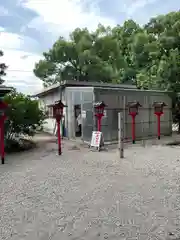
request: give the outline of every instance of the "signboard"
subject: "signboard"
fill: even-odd
[[[103,112],[104,116],[102,117],[107,117],[107,110],[103,110],[105,111]]]
[[[82,118],[86,118],[86,111],[83,110],[81,113]]]
[[[98,149],[100,152],[100,147],[104,145],[104,142],[102,132],[97,131],[93,131],[92,134],[91,142],[90,146],[93,147],[99,148]]]

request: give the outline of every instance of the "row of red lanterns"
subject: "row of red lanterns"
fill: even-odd
[[[129,102],[127,105],[129,109],[129,115],[134,115],[135,117],[138,113],[139,109],[139,107],[143,107],[142,106],[139,102],[135,101],[133,102]],[[103,102],[98,102],[94,104],[95,112],[95,116],[102,116],[100,117],[104,116],[104,110],[106,106],[107,108],[107,105],[102,101]],[[164,106],[168,106],[163,102],[154,102],[153,105],[154,109],[154,113],[157,114],[161,114],[161,115],[163,114],[163,110]]]
[[[132,142],[134,145],[135,141],[135,117],[138,115],[139,107],[143,107],[142,106],[138,101],[133,101],[135,102],[129,102],[127,106],[129,109],[129,115],[131,115],[132,119]],[[160,139],[160,118],[163,113],[163,109],[166,105],[167,106],[164,102],[154,102],[153,105],[154,109],[154,113],[157,117],[158,129],[158,139]],[[98,123],[98,131],[101,131],[101,122],[102,118],[104,115],[104,109],[107,105],[103,102],[99,102],[99,103],[94,104],[95,110],[95,116],[97,117]]]
[[[53,107],[53,116],[56,120],[57,122],[58,142],[59,149],[58,150],[59,155],[61,155],[62,151],[61,150],[61,145],[60,126],[60,121],[63,115],[63,111],[64,107],[68,107],[62,103],[61,100],[52,105],[49,106],[52,107]],[[129,115],[131,115],[132,119],[132,143],[135,143],[135,117],[137,116],[139,109],[139,107],[143,107],[142,106],[139,102],[135,101],[133,102],[129,102],[128,105],[129,111]],[[104,110],[107,105],[102,101],[103,102],[98,102],[94,104],[95,115],[97,118],[97,129],[100,133],[101,129],[101,124],[102,118],[104,115]],[[163,102],[154,102],[153,106],[154,108],[154,113],[157,117],[158,121],[158,139],[160,139],[160,118],[163,113],[163,110],[164,106],[168,106]]]
[[[63,111],[64,107],[68,107],[67,106],[63,104],[61,100],[56,102],[55,103],[55,104],[48,106],[53,108],[53,117],[56,119],[57,123],[58,144],[58,154],[60,155],[62,154],[61,147],[60,123],[61,120],[63,115]],[[0,145],[1,159],[1,163],[4,164],[4,123],[6,119],[6,115],[5,112],[8,107],[8,104],[7,104],[1,100],[0,101]],[[141,107],[140,103],[138,102],[130,102],[129,104],[128,102],[129,111],[129,115],[133,116],[132,117],[132,142],[135,143],[135,118],[138,113],[139,107]],[[97,117],[98,125],[98,131],[101,131],[101,122],[102,118],[104,115],[104,110],[107,105],[102,101],[103,102],[98,102],[94,104],[95,116]],[[163,107],[167,105],[163,102],[154,102],[153,107],[154,105],[154,113],[157,115],[158,119],[158,139],[160,139],[160,117],[163,113]]]
[[[131,102],[128,104],[129,110],[129,115],[131,115],[132,119],[132,142],[134,145],[135,141],[135,118],[138,113],[139,107],[143,107],[142,106],[139,102]],[[163,109],[166,105],[167,106],[164,102],[154,102],[153,105],[154,109],[154,113],[157,117],[157,122],[158,126],[157,127],[158,135],[158,139],[160,139],[160,118],[163,113]]]

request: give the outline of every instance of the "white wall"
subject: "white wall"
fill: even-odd
[[[56,131],[55,132],[56,120],[52,118],[47,118],[44,123],[43,126],[43,128],[44,132],[45,132],[55,135]]]
[[[60,100],[60,92],[61,91],[57,90],[53,92],[49,92],[47,95],[40,97],[39,98],[39,106],[40,108],[45,110],[46,112],[48,109],[48,107],[47,106],[56,103],[54,102]],[[43,128],[45,132],[47,132],[51,134],[56,134],[56,123],[55,119],[51,118],[47,118],[45,121],[44,125],[43,123]],[[65,104],[63,95],[62,98],[62,102]],[[64,116],[66,113],[65,108],[64,110]]]
[[[56,101],[60,100],[60,94],[59,90],[55,90],[57,91],[47,93],[45,96],[43,96],[39,97],[39,104],[42,105],[50,105],[54,103]]]

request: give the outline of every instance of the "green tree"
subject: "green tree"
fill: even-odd
[[[137,88],[150,89],[172,90],[175,94],[180,91],[180,11],[177,11],[151,18],[148,23],[141,27],[136,22],[132,20],[125,21],[122,25],[117,25],[115,28],[105,27],[99,24],[95,32],[89,32],[88,29],[75,29],[70,35],[69,41],[60,37],[48,52],[44,54],[44,59],[37,63],[34,70],[35,75],[43,80],[44,85],[50,85],[58,81],[72,79],[80,81],[92,81],[118,83],[130,82],[136,84]],[[175,118],[180,122],[180,114]],[[180,104],[175,104],[176,108],[175,112],[177,113],[177,107]]]
[[[57,82],[55,78],[56,76],[56,66],[53,62],[49,61],[45,60],[47,59],[42,59],[44,60],[40,60],[37,64],[36,62],[35,67],[34,74],[38,77],[43,81],[45,87],[49,87],[48,86],[53,84],[53,83]]]
[[[23,95],[25,94],[19,93],[14,90],[14,91],[8,94],[4,97],[4,101],[9,105],[9,107],[6,114],[7,114],[7,119],[5,123],[5,124],[6,139],[12,139],[16,135],[24,134],[33,135],[38,127],[41,126],[45,118],[43,111],[39,109],[37,100],[33,100],[28,96]]]
[[[112,82],[119,83],[128,82],[135,83],[138,88],[150,89],[155,88],[167,90],[179,91],[180,87],[179,77],[180,69],[180,62],[179,58],[180,54],[180,12],[172,12],[166,15],[163,15],[150,19],[148,23],[142,27],[132,20],[125,21],[122,26],[118,25],[115,28],[105,27],[99,24],[95,32],[90,32],[86,29],[75,29],[70,35],[69,41],[60,37],[48,52],[43,54],[44,59],[37,63],[34,70],[35,75],[43,80],[44,85],[50,85],[58,81],[72,79],[80,81],[87,81]]]
[[[119,52],[119,53],[123,60],[119,65],[118,68],[120,74],[119,75],[119,81],[117,81],[121,83],[123,82],[127,82],[136,83],[136,78],[137,70],[133,57],[132,45],[134,41],[135,36],[143,31],[141,27],[136,23],[132,20],[128,20],[127,22],[126,20],[122,26],[118,25],[112,29],[112,33],[114,38],[117,39],[120,51]]]
[[[75,29],[70,35],[70,40],[68,41],[61,37],[56,41],[52,48],[48,52],[43,54],[45,58],[35,65],[34,73],[38,77],[44,82],[44,85],[49,85],[58,81],[71,79],[79,81],[88,81],[109,82],[116,81],[119,76],[119,65],[124,63],[123,56],[119,53],[120,51],[118,39],[117,41],[112,34],[111,27],[105,28],[101,25],[99,25],[96,31],[91,33],[86,29]]]
[[[0,84],[3,84],[4,82],[5,81],[1,78],[6,75],[5,71],[7,68],[6,64],[4,63],[0,63]],[[1,58],[4,54],[3,55],[3,51],[0,50],[0,56]]]
[[[162,15],[155,18],[150,19],[150,21],[146,24],[144,28],[147,33],[155,38],[154,43],[156,46],[156,50],[154,53],[154,58],[150,62],[150,67],[153,67],[154,81],[154,85],[158,88],[166,90],[172,90],[176,92],[180,90],[180,80],[179,76],[180,70],[180,33],[179,35],[180,29],[180,11],[176,12],[172,12],[166,15]],[[151,74],[150,75],[150,81],[152,81]],[[143,81],[142,84],[143,86]]]

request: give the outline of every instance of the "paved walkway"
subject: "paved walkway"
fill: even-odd
[[[180,236],[180,148],[154,146],[145,148],[137,146],[130,148],[125,152],[127,158],[120,160],[115,149],[108,152],[90,152],[89,149],[80,149],[72,150],[72,144],[66,142],[63,148],[63,156],[56,156],[55,143],[45,143],[38,149],[28,152],[9,156],[5,165],[0,167],[0,239],[5,240],[98,240],[106,239],[116,240],[126,239],[130,240],[171,239],[178,239]]]

